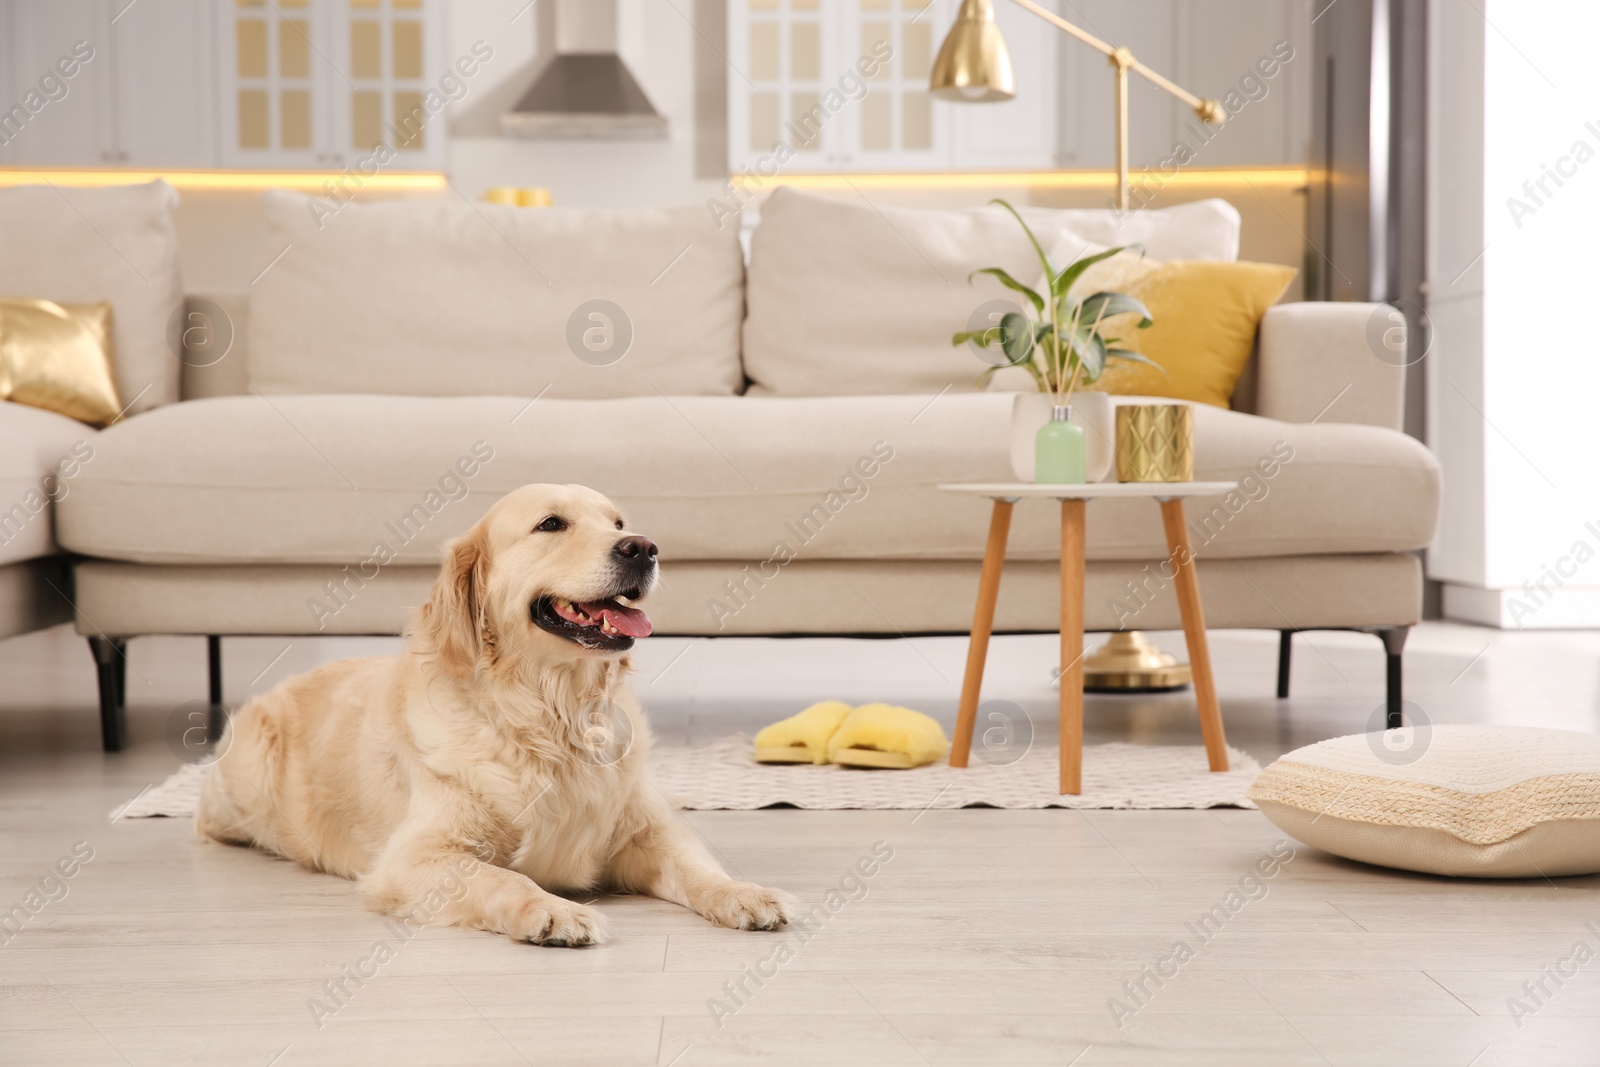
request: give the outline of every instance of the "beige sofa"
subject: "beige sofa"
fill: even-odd
[[[985,503],[937,491],[938,482],[1008,480],[1009,395],[974,392],[980,361],[947,341],[997,291],[966,284],[972,268],[996,264],[1030,278],[1031,250],[999,211],[899,211],[781,191],[766,202],[745,262],[734,229],[718,230],[702,211],[550,212],[445,203],[349,204],[319,230],[302,197],[267,194],[272,248],[287,250],[244,295],[191,299],[191,310],[234,336],[221,361],[184,368],[184,399],[109,427],[57,513],[57,539],[74,554],[79,628],[101,651],[104,698],[115,701],[107,643],[142,634],[396,634],[433,582],[441,548],[509,489],[533,481],[583,482],[610,494],[661,546],[666,581],[650,608],[659,633],[688,635],[964,633],[969,624],[988,515]],[[1272,309],[1261,328],[1258,358],[1232,410],[1196,410],[1198,478],[1252,477],[1248,494],[1191,505],[1208,624],[1220,628],[1359,628],[1387,634],[1397,702],[1399,638],[1419,617],[1422,577],[1415,551],[1431,540],[1438,510],[1439,468],[1427,449],[1399,432],[1402,375],[1368,348],[1369,305],[1295,304]],[[1104,500],[1089,509],[1088,628],[1177,627],[1176,598],[1146,570],[1165,553],[1157,510],[1140,501]],[[1236,256],[1238,214],[1211,202],[1132,216],[1120,229],[1106,212],[1033,212],[1030,216],[1050,244],[1143,241],[1155,259]],[[995,627],[1001,631],[1052,631],[1057,615],[1052,509],[1021,505],[1015,519]],[[108,748],[119,743],[119,706],[103,707]]]
[[[0,189],[0,296],[50,299],[71,303],[112,302],[118,388],[130,415],[175,402],[179,395],[179,360],[167,343],[163,324],[183,306],[176,233],[172,217],[177,194],[162,182],[139,186],[88,190],[43,186]],[[57,543],[57,514],[96,459],[97,430],[68,417],[0,400],[0,639],[56,625],[74,617],[71,561]],[[96,640],[94,651],[101,661],[106,738],[116,740],[120,719],[115,715],[125,663],[113,642]]]
[[[63,623],[72,617],[70,561],[60,551],[54,539],[54,516],[57,502],[72,492],[73,480],[86,462],[92,461],[95,431],[72,419],[47,411],[9,402],[0,402],[0,639]]]

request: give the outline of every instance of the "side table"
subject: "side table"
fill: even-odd
[[[1081,794],[1082,751],[1085,536],[1086,501],[1104,497],[1143,497],[1159,502],[1190,660],[1194,693],[1211,772],[1228,771],[1226,741],[1212,673],[1193,553],[1190,545],[1183,505],[1183,497],[1219,495],[1237,488],[1237,482],[1041,484],[1027,483],[944,484],[939,489],[993,499],[993,505],[950,764],[954,767],[967,767],[1013,507],[1019,499],[1040,498],[1061,501],[1060,621],[1061,673],[1059,687],[1060,793]]]

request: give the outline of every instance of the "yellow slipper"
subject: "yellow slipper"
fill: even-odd
[[[892,769],[907,769],[931,763],[943,757],[949,748],[949,743],[939,723],[926,715],[906,708],[877,703],[864,705],[850,712],[827,743],[828,762],[847,766]]]
[[[828,762],[828,742],[852,711],[851,706],[840,701],[826,701],[814,705],[797,714],[761,730],[754,739],[756,761],[762,763],[810,763],[820,765]]]

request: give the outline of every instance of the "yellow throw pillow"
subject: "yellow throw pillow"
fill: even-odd
[[[1228,408],[1234,388],[1250,357],[1261,317],[1284,293],[1297,273],[1295,268],[1273,264],[1220,261],[1151,261],[1124,254],[1091,267],[1071,290],[1075,298],[1101,291],[1125,292],[1144,302],[1154,321],[1148,329],[1138,330],[1130,313],[1101,325],[1108,335],[1159,364],[1166,373],[1140,363],[1113,360],[1092,389],[1118,395],[1165,396]]]
[[[114,380],[111,303],[63,304],[47,300],[0,298],[0,399],[54,411],[93,425],[104,425],[115,419],[121,409]]]

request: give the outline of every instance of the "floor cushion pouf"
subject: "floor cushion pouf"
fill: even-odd
[[[1247,794],[1278,827],[1304,843],[1344,857],[1378,865],[1444,875],[1486,877],[1534,877],[1600,873],[1600,735],[1531,728],[1445,725],[1340,737],[1295,750],[1268,766]]]

